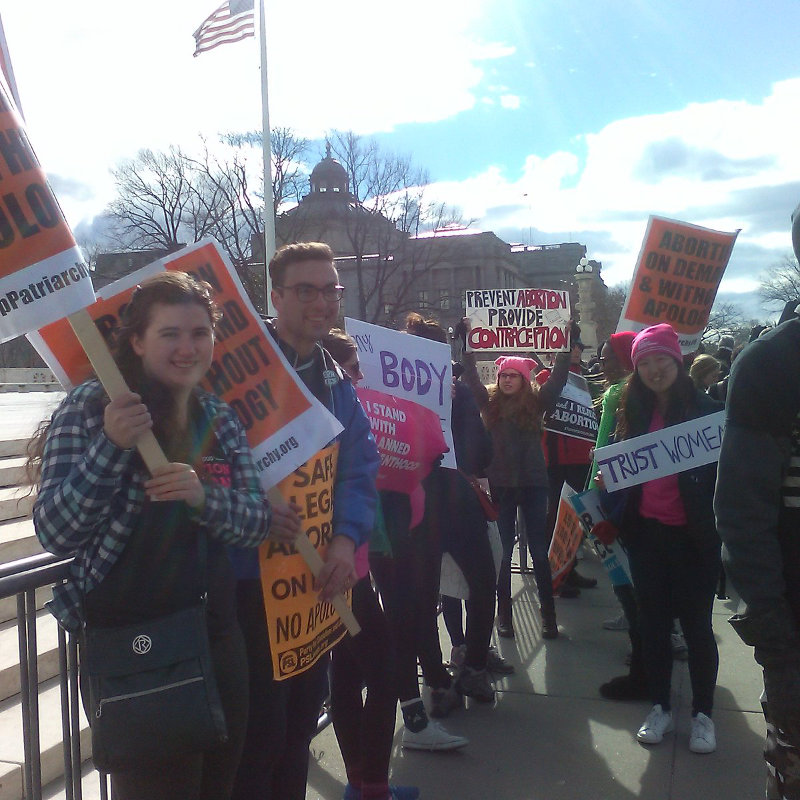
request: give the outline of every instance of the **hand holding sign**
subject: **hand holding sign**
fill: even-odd
[[[293,543],[295,539],[302,529],[302,522],[299,515],[301,508],[295,502],[285,503],[279,500],[280,495],[276,493],[276,502],[271,502],[272,518],[269,534],[270,538],[287,543]]]
[[[134,447],[142,434],[152,429],[152,418],[146,406],[142,403],[139,395],[129,391],[122,393],[111,401],[106,407],[104,413],[104,431],[107,438],[121,449],[129,449]]]
[[[351,588],[357,577],[354,565],[354,542],[346,536],[335,536],[331,541],[328,547],[324,566],[316,576],[316,584],[320,591],[319,596],[321,601],[331,601],[334,596]]]

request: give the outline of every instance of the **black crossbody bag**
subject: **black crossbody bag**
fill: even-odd
[[[94,765],[99,771],[113,773],[156,761],[164,761],[211,748],[227,741],[227,727],[215,679],[207,629],[205,595],[207,548],[206,536],[201,535],[198,556],[202,586],[199,604],[148,621],[117,627],[84,626],[81,656],[84,698],[91,728]]]

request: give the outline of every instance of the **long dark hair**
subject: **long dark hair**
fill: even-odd
[[[543,412],[538,394],[540,389],[538,383],[532,383],[523,376],[521,389],[512,395],[508,395],[502,392],[497,384],[489,388],[489,400],[483,411],[483,415],[487,428],[491,431],[502,419],[510,419],[520,428],[541,432]]]
[[[131,341],[134,336],[143,336],[148,326],[153,306],[158,303],[166,305],[195,304],[205,308],[213,328],[221,317],[221,313],[213,300],[211,285],[184,272],[165,271],[149,278],[136,288],[122,313],[120,326],[116,332],[111,346],[114,358],[129,388],[139,394],[150,412],[154,422],[154,432],[162,445],[169,434],[169,420],[173,411],[173,399],[171,393],[162,385],[144,375],[140,357],[134,352]],[[50,428],[50,420],[45,420],[40,425],[27,447],[28,460],[26,466],[28,476],[32,485],[38,484],[41,473],[41,463],[45,445]]]
[[[621,396],[619,409],[617,413],[617,439],[627,439],[647,433],[656,403],[656,394],[645,386],[636,369],[627,380]],[[690,409],[697,405],[697,391],[691,378],[679,363],[677,377],[668,390],[668,400],[664,420],[665,426],[677,424],[688,419]]]

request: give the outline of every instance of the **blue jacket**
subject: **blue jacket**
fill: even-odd
[[[352,383],[329,353],[318,345],[310,358],[301,363],[296,355],[286,343],[278,340],[282,350],[311,391],[341,423],[344,429],[335,439],[339,444],[339,448],[333,499],[333,535],[346,535],[354,541],[356,548],[368,541],[376,520],[377,489],[375,484],[379,462],[378,450],[366,415],[358,400]],[[238,579],[253,579],[259,577],[257,551],[233,547],[228,550]],[[323,372],[336,380],[331,386],[324,385]],[[277,338],[274,331],[268,324],[268,330]]]

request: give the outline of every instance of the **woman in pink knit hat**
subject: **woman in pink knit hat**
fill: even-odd
[[[643,658],[653,707],[637,733],[638,741],[651,745],[660,743],[665,734],[675,729],[670,700],[672,663],[671,634],[674,616],[679,618],[686,640],[693,701],[689,749],[696,753],[711,753],[716,747],[715,729],[711,717],[719,660],[712,627],[713,600],[720,569],[720,541],[716,530],[712,504],[716,477],[716,464],[709,464],[673,475],[651,480],[628,490],[620,533],[627,550],[639,608]],[[684,368],[677,333],[666,323],[646,328],[635,337],[630,352],[634,369],[622,393],[616,439],[630,439],[721,410],[721,405],[696,388]]]
[[[503,554],[497,587],[499,636],[514,638],[511,598],[511,558],[514,545],[517,509],[522,511],[541,607],[543,637],[551,639],[558,636],[552,586],[552,577],[548,559],[549,535],[546,526],[548,490],[547,470],[541,443],[543,413],[553,408],[566,382],[570,360],[570,353],[561,353],[557,358],[551,376],[541,388],[531,382],[531,372],[538,364],[531,359],[515,356],[497,358],[498,373],[496,386],[490,388],[488,404],[483,408],[484,418],[493,441],[493,459],[487,471],[493,497],[500,507],[498,526],[503,546]]]

